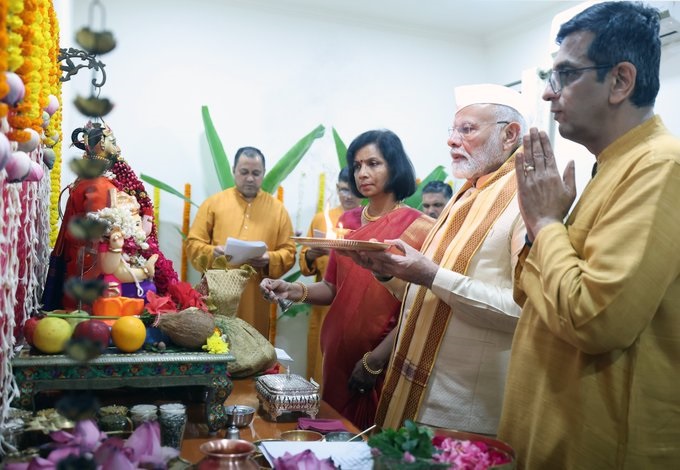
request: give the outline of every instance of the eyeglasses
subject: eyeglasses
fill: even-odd
[[[339,194],[344,196],[348,196],[352,194],[351,190],[348,188],[337,188],[338,195]]]
[[[613,67],[616,64],[608,64],[606,65],[601,65],[555,70],[550,70],[547,77],[549,83],[554,93],[559,94],[565,86],[567,86],[577,79],[583,71],[606,69]]]
[[[461,126],[457,126],[448,128],[448,135],[450,139],[453,135],[455,131],[458,133],[462,139],[466,140],[470,138],[475,134],[483,127],[494,125],[501,124],[505,125],[511,123],[508,121],[498,121],[494,122],[479,123],[475,125],[468,123],[466,123]]]

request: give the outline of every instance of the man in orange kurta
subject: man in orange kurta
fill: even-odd
[[[270,195],[260,190],[265,171],[265,159],[260,151],[252,147],[244,147],[237,151],[234,163],[234,170],[235,187],[227,189],[206,199],[200,207],[188,235],[186,247],[188,257],[195,268],[201,269],[198,262],[199,256],[204,255],[210,260],[208,267],[212,265],[213,258],[224,255],[224,246],[228,237],[249,241],[263,241],[268,248],[264,255],[245,261],[256,269],[257,273],[248,282],[241,297],[238,310],[238,316],[252,325],[264,336],[268,338],[269,320],[269,303],[263,299],[259,290],[259,284],[263,277],[279,278],[294,265],[296,248],[290,237],[294,234],[290,217],[282,203]]]
[[[328,306],[313,306],[309,317],[307,355],[307,377],[312,377],[318,383],[322,383],[322,358],[319,338],[321,326],[328,310]],[[311,248],[305,245],[300,251],[299,265],[302,274],[306,276],[315,276],[315,282],[320,282],[323,278],[328,262],[329,249],[321,248]],[[336,189],[341,205],[332,209],[328,213],[332,227],[336,229],[340,216],[346,211],[358,207],[360,199],[353,195],[349,186],[349,170],[346,166],[339,174]],[[319,212],[314,217],[310,225],[307,237],[313,237],[318,232],[326,233],[328,229],[324,212]]]

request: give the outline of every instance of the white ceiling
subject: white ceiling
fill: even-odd
[[[505,29],[515,29],[537,17],[543,19],[581,3],[577,1],[545,0],[344,0],[242,0],[242,4],[256,4],[263,8],[270,9],[284,10],[301,14],[330,17],[364,23],[408,29],[441,36],[456,36],[465,35],[476,38],[482,38],[486,35],[495,34]]]

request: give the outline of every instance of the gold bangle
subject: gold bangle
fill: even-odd
[[[304,303],[307,298],[308,298],[309,292],[308,287],[304,283],[300,281],[295,281],[297,282],[293,283],[299,285],[302,289],[303,293],[301,298],[296,302],[298,303]]]
[[[112,253],[120,253],[122,252],[122,248],[118,248],[116,249],[112,248],[108,248],[108,251]]]
[[[371,353],[373,351],[370,351],[365,353],[362,359],[362,362],[363,366],[368,373],[372,375],[378,375],[382,373],[383,372],[383,368],[377,369],[379,370],[374,370],[370,368],[367,362],[367,358]]]

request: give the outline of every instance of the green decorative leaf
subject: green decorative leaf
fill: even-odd
[[[175,226],[175,228],[182,238],[182,240],[186,241],[188,235],[183,232],[180,228]]]
[[[309,149],[314,141],[324,135],[325,129],[323,125],[320,125],[299,141],[275,164],[273,168],[266,173],[262,185],[262,190],[272,194],[281,183],[295,168]]]
[[[141,173],[139,178],[153,186],[165,191],[178,197],[188,202],[196,207],[199,207],[192,200],[188,198],[182,193],[165,183],[150,176]]]
[[[334,140],[337,154],[340,168],[342,169],[347,166],[346,156],[347,152],[347,148],[345,144],[342,140],[334,127],[333,126],[332,131]]]
[[[285,277],[283,280],[290,283],[290,282],[294,282],[300,278],[302,273],[300,272],[302,271],[298,270],[294,272]]]
[[[404,200],[404,204],[416,209],[420,210],[422,207],[422,188],[426,185],[431,181],[444,181],[447,175],[445,171],[443,166],[440,165],[435,168],[427,177],[420,182],[415,193]]]
[[[202,115],[206,137],[209,145],[218,179],[222,189],[227,189],[234,186],[234,178],[228,158],[225,152],[220,138],[216,131],[211,118],[208,107],[204,105],[202,108]]]
[[[287,317],[291,317],[291,318],[295,317],[300,314],[309,314],[311,310],[311,305],[305,304],[295,304],[289,308],[284,312],[277,318]]]

